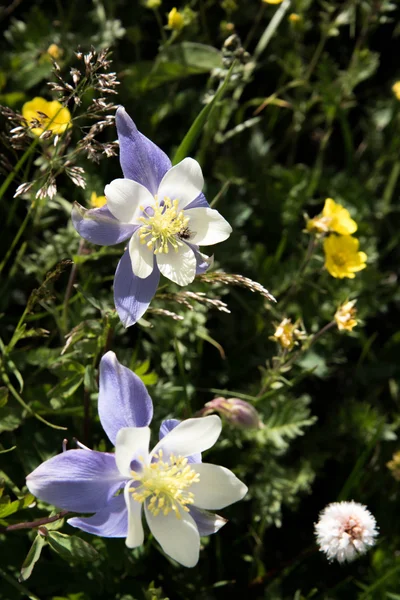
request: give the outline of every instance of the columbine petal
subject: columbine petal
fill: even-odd
[[[116,114],[116,124],[118,135],[120,150],[120,161],[124,177],[140,183],[148,189],[152,195],[156,194],[159,185],[164,175],[171,167],[171,162],[165,153],[151,141],[137,130],[136,126],[123,107],[119,107]]]
[[[115,450],[115,461],[120,474],[126,477],[131,477],[131,470],[130,465],[135,458],[140,457],[145,461],[148,455],[150,436],[150,429],[147,427],[143,427],[139,428],[124,428],[119,430],[116,441]]]
[[[159,439],[162,439],[171,431],[178,425],[182,422],[176,419],[169,419],[162,422],[160,428],[159,435]],[[202,457],[201,453],[197,453],[187,457],[189,463],[197,463],[202,462]]]
[[[124,495],[120,494],[110,500],[106,507],[97,512],[91,517],[85,518],[75,517],[67,520],[69,525],[76,527],[86,532],[104,537],[114,537],[119,538],[126,537],[128,533],[128,514],[125,502]]]
[[[194,246],[192,247],[189,243],[188,245],[193,248],[195,254],[196,260],[196,275],[202,274],[206,272],[213,264],[214,260],[213,256],[210,257],[202,253]]]
[[[77,203],[74,203],[71,216],[74,227],[81,236],[88,241],[94,244],[105,245],[107,246],[117,244],[131,237],[136,228],[134,225],[125,225],[120,223],[111,213],[106,206],[96,209],[86,209]]]
[[[127,224],[137,224],[144,208],[154,203],[154,199],[146,187],[136,182],[129,179],[117,179],[105,186],[105,193],[107,200],[107,206],[113,216],[121,222]]]
[[[140,238],[140,229],[135,232],[129,243],[129,251],[133,272],[138,278],[144,279],[150,276],[153,271],[154,265],[154,254],[146,245],[141,243]]]
[[[119,363],[114,352],[109,351],[102,358],[100,364],[100,374],[98,408],[99,415],[102,426],[111,442],[115,445],[118,431],[123,428],[136,427],[145,427],[151,422],[153,411],[152,401],[145,386],[139,377],[129,369]]]
[[[148,510],[145,504],[145,511],[147,522],[152,533],[161,546],[165,553],[182,565],[188,567],[194,567],[197,563],[199,558],[200,544],[200,538],[198,530],[193,519],[188,513],[181,511],[179,520],[172,511],[167,515],[160,513],[156,516]]]
[[[160,275],[158,267],[155,265],[151,275],[145,279],[141,279],[133,274],[129,250],[126,250],[119,263],[116,272],[114,282],[114,301],[119,316],[124,326],[129,327],[138,321],[146,311],[156,291],[158,284]]]
[[[144,538],[144,534],[142,522],[142,504],[134,500],[130,491],[132,482],[128,482],[124,490],[124,498],[128,513],[128,532],[126,542],[127,547],[134,548],[143,544]]]
[[[194,505],[199,508],[206,509],[221,509],[242,499],[247,492],[247,487],[229,470],[221,466],[201,463],[203,464],[194,464],[190,467],[200,475],[200,481],[192,486],[191,490],[194,494]]]
[[[220,434],[222,426],[220,418],[215,415],[211,415],[201,418],[196,418],[188,419],[179,424],[173,429],[156,445],[151,454],[153,456],[157,454],[161,448],[166,456],[172,455],[185,457],[205,451],[214,445]]]
[[[192,233],[190,240],[191,243],[198,245],[212,245],[223,241],[227,239],[231,233],[232,229],[228,222],[222,217],[218,211],[210,208],[195,208],[185,211],[185,215],[190,219],[188,227]]]
[[[172,249],[167,253],[156,254],[157,265],[161,273],[167,278],[181,286],[187,285],[194,280],[196,273],[196,258],[192,249],[185,244],[179,245],[176,251]]]
[[[198,162],[191,158],[186,158],[172,168],[166,173],[161,182],[157,193],[159,201],[163,200],[166,197],[172,200],[178,199],[179,203],[179,210],[183,209],[198,197],[202,190],[204,183],[201,167]]]
[[[185,210],[196,208],[204,207],[205,208],[210,208],[210,206],[203,193],[201,193],[197,198],[188,204],[185,208]]]
[[[114,455],[88,450],[69,450],[44,462],[27,477],[27,487],[31,493],[44,501],[66,510],[77,512],[95,512],[105,506],[124,481],[117,469],[115,462]]]
[[[207,536],[215,533],[227,523],[227,520],[220,516],[216,514],[205,511],[192,506],[188,509],[190,514],[194,520],[199,531],[200,536]]]

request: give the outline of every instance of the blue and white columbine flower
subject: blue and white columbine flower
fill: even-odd
[[[115,447],[115,453],[93,451],[82,446],[78,449],[66,451],[44,462],[27,477],[27,487],[35,496],[60,508],[79,513],[96,513],[90,517],[75,517],[68,520],[69,524],[84,531],[104,537],[125,537],[128,548],[140,546],[144,540],[142,517],[144,511],[148,526],[166,554],[184,566],[193,567],[199,560],[200,536],[215,533],[226,523],[225,519],[207,511],[221,509],[243,498],[247,491],[246,487],[231,471],[220,466],[202,463],[201,454],[215,443],[221,431],[221,421],[217,415],[189,419],[185,421],[167,420],[161,424],[158,444],[149,452],[150,432],[149,426],[153,410],[151,398],[140,378],[119,363],[113,352],[108,352],[100,362],[99,416],[104,430]]]
[[[114,295],[115,305],[122,322],[127,327],[133,324],[144,314],[158,286],[160,273],[181,286],[191,283],[196,275],[206,271],[210,264],[210,258],[199,252],[199,246],[207,246],[221,242],[228,238],[232,230],[227,221],[216,210],[211,209],[202,192],[204,182],[200,165],[193,158],[186,158],[173,167],[167,155],[151,141],[139,132],[124,108],[120,107],[115,115],[120,148],[120,161],[124,178],[115,180],[105,187],[107,206],[88,210],[76,203],[72,213],[73,224],[81,236],[94,244],[111,245],[130,239],[129,244],[117,267],[114,283]]]

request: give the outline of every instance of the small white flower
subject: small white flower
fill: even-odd
[[[347,502],[343,502],[330,503],[320,514],[319,520],[315,527],[315,533],[317,537],[317,542],[321,551],[325,552],[330,561],[337,559],[340,563],[353,560],[365,552],[375,544],[375,539],[378,533],[375,519],[365,506],[353,501]]]

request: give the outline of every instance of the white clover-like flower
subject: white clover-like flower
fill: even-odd
[[[375,518],[364,505],[353,501],[344,501],[329,504],[320,514],[318,523],[315,526],[315,532],[320,550],[325,553],[330,561],[335,559],[341,563],[353,560],[365,552],[375,544],[375,539],[378,534]]]

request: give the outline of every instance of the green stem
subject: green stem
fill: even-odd
[[[186,406],[187,417],[189,417],[192,413],[191,403],[187,387],[187,380],[182,357],[181,353],[179,349],[179,344],[177,338],[174,338],[174,344],[177,361],[183,385],[182,385],[184,393],[185,398]]]
[[[12,384],[7,374],[3,368],[2,378],[6,386],[14,397],[22,407],[30,413],[34,417],[45,424],[52,428],[62,430],[67,430],[67,428],[53,424],[46,420],[38,414],[28,405],[24,401]]]
[[[40,598],[34,594],[29,591],[26,587],[21,584],[10,575],[0,568],[0,575],[12,586],[21,593],[21,597],[29,598],[29,600],[40,600]]]
[[[0,265],[0,274],[1,274],[19,240],[24,232],[27,225],[29,221],[30,217],[34,204],[32,204],[27,213],[24,220],[21,225],[8,250],[3,260]]]
[[[400,174],[400,161],[396,161],[393,165],[383,194],[383,211],[385,215],[389,212],[390,206],[391,201],[398,178]]]
[[[257,60],[261,54],[267,47],[272,37],[277,29],[290,5],[290,0],[284,0],[275,13],[260,39],[256,47],[253,55],[255,60]]]
[[[32,143],[19,160],[15,166],[13,170],[7,177],[3,183],[0,187],[0,202],[8,188],[11,184],[21,168],[32,153],[36,147],[38,143],[40,138],[38,136]]]

